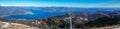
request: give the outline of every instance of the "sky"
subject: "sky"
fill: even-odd
[[[0,0],[0,5],[3,6],[30,6],[43,7],[120,7],[120,0]]]

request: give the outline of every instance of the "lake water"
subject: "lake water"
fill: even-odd
[[[37,19],[46,18],[54,16],[62,15],[68,13],[66,12],[45,12],[41,10],[37,10],[36,8],[25,8],[28,10],[34,13],[35,14],[24,14],[14,15],[6,16],[3,18],[10,19],[27,19],[31,20],[32,19]]]
[[[14,15],[6,16],[3,18],[10,19],[29,19],[29,20],[33,19],[37,19],[48,18],[53,16],[57,16],[67,14],[68,13],[65,9],[64,11],[66,12],[58,12],[60,11],[52,12],[46,12],[42,10],[40,10],[36,8],[24,8],[26,9],[34,13],[35,14],[24,14]],[[86,9],[88,10],[84,9],[86,10],[80,9],[74,9],[71,11],[78,12],[82,12],[87,11],[93,13],[98,11],[102,11],[100,12],[110,10],[108,9],[94,9],[90,8],[92,9]],[[49,11],[49,10],[48,9],[48,11]]]

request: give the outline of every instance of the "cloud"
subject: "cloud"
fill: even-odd
[[[34,14],[34,13],[29,11],[25,11],[25,14]]]

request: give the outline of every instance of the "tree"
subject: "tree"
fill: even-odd
[[[0,17],[0,21],[9,21],[7,20],[2,17]]]
[[[116,16],[109,17],[105,16],[106,17],[99,18],[93,21],[91,21],[85,24],[87,27],[99,27],[108,26],[115,25],[120,23],[119,20],[120,22],[120,17]]]
[[[48,19],[47,22],[50,27],[51,28],[52,28],[56,25],[58,24],[51,19]]]
[[[83,25],[81,24],[75,24],[75,28],[83,28]]]
[[[65,22],[64,20],[60,20],[59,25],[60,28],[65,28],[69,27],[69,23]]]

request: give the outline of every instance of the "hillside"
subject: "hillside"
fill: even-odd
[[[40,29],[40,28],[28,26],[29,25],[25,25],[17,23],[16,23],[4,22],[0,21],[0,29],[3,29],[1,28],[6,29]],[[8,23],[10,24],[6,26],[8,27],[2,27],[7,25],[4,24]]]
[[[119,27],[120,21],[120,9],[118,8],[73,8],[59,7],[19,7],[21,8],[17,7],[3,7],[5,8],[0,8],[1,10],[0,11],[4,11],[2,12],[4,13],[0,12],[2,13],[0,14],[5,17],[0,17],[1,24],[3,20],[3,22],[8,22],[6,23],[10,22],[12,24],[10,25],[16,26],[18,26],[14,28],[21,28],[25,29],[35,27],[36,28],[49,29],[47,28],[54,29],[61,29],[61,28],[65,29],[69,29],[69,22],[70,24],[69,20],[70,15],[72,17],[72,24],[73,26],[71,27],[75,28],[88,29],[93,28],[100,29],[98,28],[102,29],[101,28],[103,29],[107,27],[110,28],[110,29],[115,27],[115,28]],[[26,12],[32,12],[36,14],[26,14]],[[68,11],[72,11],[71,14],[71,15],[68,14]],[[10,15],[8,16],[4,16],[5,15]],[[12,28],[12,26],[9,27]],[[18,14],[16,15],[13,14]],[[6,12],[7,11],[9,12]],[[2,24],[1,25],[2,27]]]
[[[33,13],[23,8],[17,7],[0,7],[0,17],[12,15],[23,14],[31,14]]]
[[[97,28],[94,29],[120,29],[120,25],[114,25],[113,26],[109,26]]]

